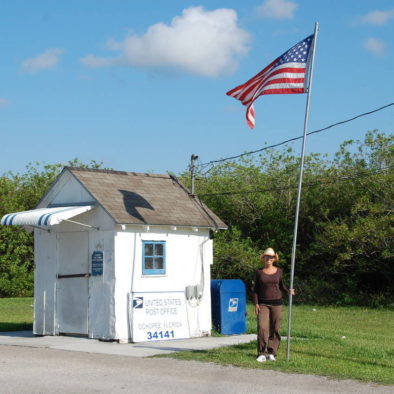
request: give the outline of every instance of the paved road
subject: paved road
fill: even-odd
[[[240,393],[278,393],[285,394],[312,393],[316,394],[325,393],[394,393],[394,386],[384,386],[365,384],[352,381],[338,381],[315,376],[288,374],[262,370],[248,370],[231,367],[224,367],[212,364],[170,359],[148,358],[59,350],[53,348],[0,345],[0,393],[7,393],[125,393],[143,393],[152,394],[205,393],[225,394]]]

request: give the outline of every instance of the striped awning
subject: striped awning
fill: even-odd
[[[90,210],[95,207],[92,205],[87,205],[85,206],[67,206],[52,208],[44,208],[7,214],[2,217],[1,222],[2,225],[16,225],[33,226],[46,227],[56,225],[63,221],[81,214]]]

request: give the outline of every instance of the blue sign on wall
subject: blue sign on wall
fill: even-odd
[[[103,252],[101,251],[94,251],[92,254],[92,276],[99,276],[103,274]]]

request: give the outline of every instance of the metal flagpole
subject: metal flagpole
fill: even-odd
[[[311,94],[313,73],[315,52],[317,37],[319,26],[318,21],[315,24],[314,36],[309,74],[309,82],[307,90],[306,112],[304,122],[304,130],[301,157],[299,178],[297,200],[295,217],[293,241],[291,262],[291,266],[290,289],[293,289],[294,281],[295,259],[297,239],[298,222],[300,205],[303,172],[306,140],[309,116],[310,98]],[[287,349],[286,356],[287,362],[290,358],[291,323],[292,313],[292,294],[289,294],[288,319],[287,342]]]

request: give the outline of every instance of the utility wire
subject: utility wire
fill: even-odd
[[[241,154],[229,157],[211,161],[203,163],[198,166],[206,166],[211,165],[229,160],[236,159],[244,156],[249,155],[256,153],[282,145],[295,141],[299,139],[303,138],[303,136],[299,136],[284,141],[279,143],[258,149],[258,150],[246,152]],[[339,125],[347,123],[357,119],[361,117],[366,116],[371,114],[382,110],[394,105],[394,102],[388,104],[378,108],[358,115],[348,119],[330,125],[321,129],[315,130],[306,134],[310,135],[321,132]]]
[[[298,187],[295,185],[291,186],[286,186],[278,187],[267,189],[258,189],[246,191],[228,191],[213,193],[198,194],[200,197],[222,195],[234,195],[249,194],[260,193],[286,190],[295,189]],[[394,169],[394,166],[388,166],[390,167],[385,167],[372,173],[365,174],[356,176],[346,176],[338,177],[334,180],[323,182],[312,182],[303,184],[303,188],[306,187],[306,188],[316,186],[328,184],[332,184],[338,181],[342,181],[363,178],[372,176],[377,174],[382,173],[390,169]]]

